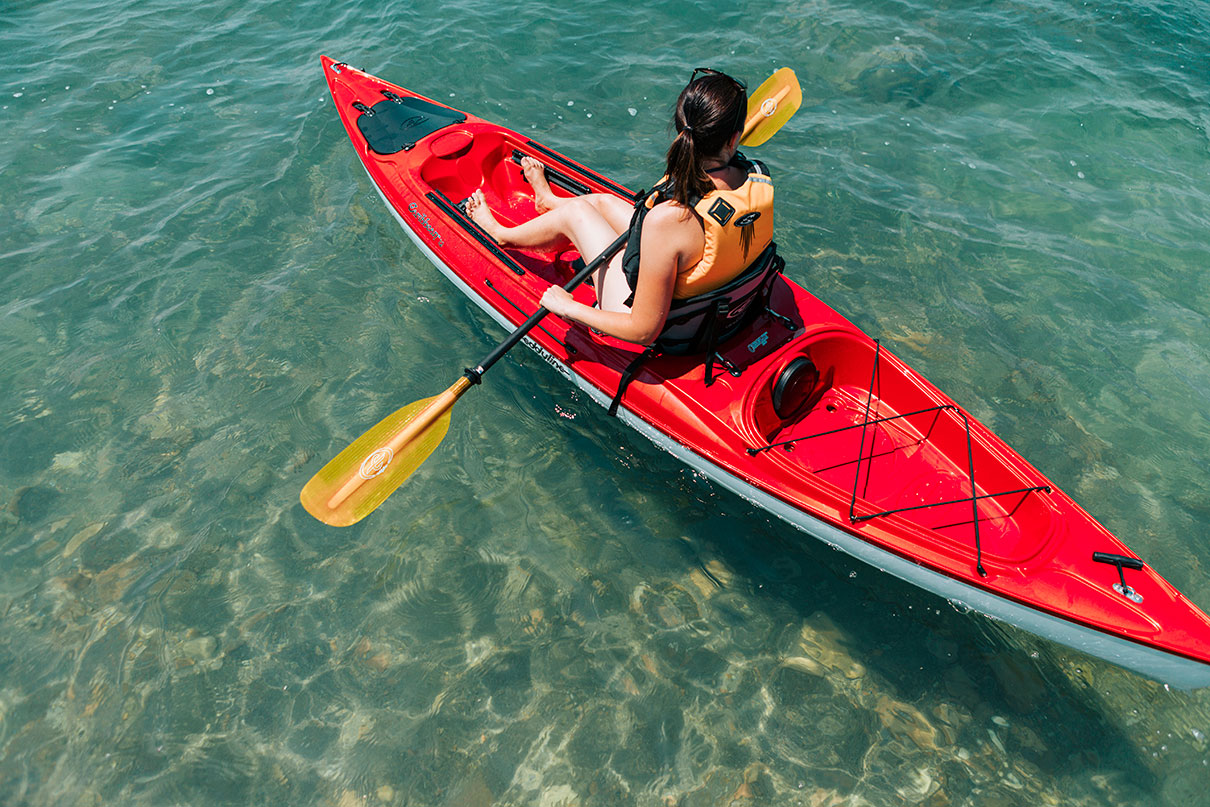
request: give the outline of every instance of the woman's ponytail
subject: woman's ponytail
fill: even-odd
[[[668,188],[664,194],[686,207],[692,207],[696,200],[714,188],[702,162],[720,155],[741,125],[747,105],[747,95],[741,84],[725,74],[711,73],[691,81],[681,93],[676,103],[673,122],[677,133],[668,150],[666,170]]]
[[[704,195],[710,188],[711,184],[708,176],[702,168],[694,140],[694,130],[690,127],[683,127],[670,146],[667,155],[666,174],[668,178],[668,195],[680,204],[691,207],[693,197]]]

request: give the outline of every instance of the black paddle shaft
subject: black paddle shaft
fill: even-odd
[[[473,384],[479,383],[483,374],[497,361],[528,334],[550,312],[544,307],[539,307],[537,311],[519,326],[474,368],[468,368],[463,372]],[[629,230],[618,236],[602,253],[584,267],[569,281],[563,286],[564,290],[570,292],[579,285],[602,265],[610,260],[625,244],[629,235]]]

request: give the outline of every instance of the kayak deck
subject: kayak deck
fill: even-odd
[[[1014,473],[988,455],[985,444],[972,440],[966,415],[949,403],[940,403],[912,385],[911,378],[886,357],[881,348],[836,330],[801,339],[797,350],[811,358],[821,378],[805,412],[788,421],[777,416],[770,392],[774,383],[754,383],[755,397],[745,408],[750,428],[766,442],[752,450],[765,452],[789,473],[808,474],[852,493],[849,519],[855,523],[897,514],[945,539],[955,553],[968,553],[981,546],[983,556],[994,562],[1018,565],[1039,554],[1054,536],[1054,510],[1037,494],[1050,492],[1048,487]],[[976,480],[972,474],[976,465],[983,471]]]
[[[703,357],[657,355],[642,363],[621,399],[620,420],[716,481],[819,538],[939,594],[1149,675],[1186,687],[1210,685],[1210,620],[1152,569],[1094,561],[1094,551],[1136,562],[1126,547],[989,430],[916,372],[824,303],[784,277],[777,279],[766,312],[719,350],[721,370],[708,380]],[[554,193],[566,196],[594,192],[634,198],[628,189],[514,132],[471,115],[426,134],[414,147],[383,155],[369,147],[357,123],[364,107],[391,93],[433,104],[419,95],[323,59],[336,105],[367,172],[392,211],[421,250],[475,302],[504,326],[516,326],[537,309],[544,289],[569,278],[576,255],[569,245],[543,250],[502,249],[463,213],[459,203],[479,188],[499,221],[513,226],[537,215],[533,194],[518,165],[522,153],[543,161]],[[525,339],[547,362],[601,403],[608,403],[641,348],[550,316]],[[814,366],[802,405],[787,413],[775,400],[794,362]],[[593,290],[581,286],[574,298],[591,305]],[[1140,602],[1115,587],[1123,578]]]

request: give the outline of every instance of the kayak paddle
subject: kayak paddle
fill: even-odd
[[[529,333],[549,312],[541,307],[518,327],[475,367],[469,369],[443,393],[402,407],[368,430],[316,473],[299,494],[302,505],[314,518],[333,526],[351,526],[377,508],[432,453],[448,431],[453,405],[491,366]],[[741,145],[756,146],[766,141],[795,113],[801,102],[801,91],[793,71],[782,67],[767,80],[749,97],[748,114]],[[625,243],[629,233],[623,233],[599,255],[588,263],[562,288],[570,292],[617,253]]]
[[[740,145],[751,147],[759,146],[765,142],[789,120],[801,106],[802,92],[794,72],[787,67],[778,70],[765,81],[749,97],[746,123]]]
[[[429,456],[447,433],[452,405],[495,363],[543,319],[549,311],[541,306],[475,367],[465,370],[464,375],[440,395],[418,401],[397,410],[361,436],[320,470],[301,491],[300,500],[306,510],[317,519],[333,526],[347,526],[357,522],[375,509]],[[570,292],[622,248],[629,236],[627,231],[616,238],[598,257],[583,267],[563,288]]]

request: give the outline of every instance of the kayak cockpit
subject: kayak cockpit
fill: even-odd
[[[746,404],[747,430],[760,438],[748,454],[765,456],[782,467],[829,483],[849,495],[849,520],[855,524],[896,514],[941,536],[953,551],[975,553],[978,542],[984,560],[1017,566],[1036,556],[1055,538],[1059,522],[1045,486],[1009,464],[990,442],[984,440],[961,410],[920,381],[912,371],[863,335],[833,329],[806,334],[790,343],[753,384]]]
[[[508,156],[516,145],[506,133],[496,129],[475,132],[465,127],[452,130],[437,137],[428,144],[429,154],[420,165],[420,177],[426,184],[455,202],[464,199],[474,190],[482,188],[493,211],[502,219],[527,219],[535,215],[533,196],[516,169],[509,165]]]
[[[581,195],[593,192],[593,188],[570,175],[572,171],[591,178],[609,190],[629,200],[631,193],[533,142],[494,127],[478,127],[468,124],[438,135],[425,144],[429,153],[419,163],[419,178],[430,190],[431,201],[495,253],[496,257],[516,272],[521,269],[533,272],[547,283],[563,282],[571,275],[570,263],[579,256],[569,242],[542,248],[497,247],[463,212],[461,204],[474,190],[481,190],[495,218],[504,226],[515,226],[538,216],[533,193],[519,166],[523,155],[535,156],[546,164],[546,177],[555,195]]]

